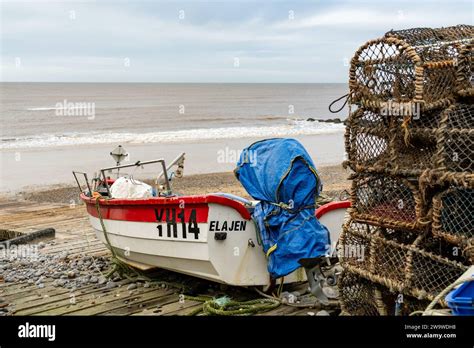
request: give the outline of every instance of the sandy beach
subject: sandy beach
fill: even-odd
[[[250,198],[245,190],[237,180],[232,172],[225,172],[221,173],[215,173],[186,175],[182,178],[173,180],[173,190],[179,194],[194,195],[218,192],[223,192],[238,195],[246,198]],[[81,204],[78,197],[78,189],[76,185],[62,184],[58,184],[45,187],[35,187],[33,186],[26,190],[19,191],[15,196],[9,195],[3,195],[3,199],[15,197],[15,199],[38,202],[44,202],[74,204]],[[347,179],[349,173],[339,165],[333,166],[325,166],[318,168],[324,186],[323,193],[334,199],[338,199],[342,192],[349,189],[350,183]]]

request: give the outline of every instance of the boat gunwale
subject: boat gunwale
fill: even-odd
[[[98,200],[100,206],[118,206],[153,205],[162,205],[191,204],[217,204],[229,207],[235,209],[246,221],[251,219],[250,213],[245,206],[241,203],[232,199],[212,194],[207,194],[205,195],[179,196],[171,197],[158,197],[142,198],[128,199],[100,198]],[[86,204],[95,205],[97,199],[87,196],[81,192],[80,197]]]

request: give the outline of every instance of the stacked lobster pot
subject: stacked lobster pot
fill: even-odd
[[[351,62],[349,83],[351,112],[346,124],[346,164],[352,169],[351,218],[344,226],[340,244],[341,265],[345,268],[339,286],[343,312],[353,315],[407,315],[416,310],[422,310],[443,290],[462,275],[474,261],[474,116],[473,59],[472,52],[474,33],[474,26],[461,25],[453,27],[433,29],[423,28],[387,32],[383,38],[370,41],[357,50]],[[441,306],[447,305],[441,300]]]

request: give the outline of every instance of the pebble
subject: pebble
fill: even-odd
[[[145,288],[149,288],[150,287],[150,283],[146,282],[143,286]]]
[[[308,312],[306,313],[310,316],[314,316],[316,314],[313,312]]]
[[[137,284],[133,283],[131,284],[129,284],[127,288],[127,290],[132,290],[137,288]]]
[[[330,314],[325,310],[320,310],[322,311],[318,311],[316,315],[319,316],[330,316]]]
[[[46,288],[45,283],[46,279],[51,279],[53,286],[69,289],[79,289],[89,284],[106,284],[108,280],[104,277],[94,273],[99,269],[108,269],[110,263],[108,258],[87,256],[68,258],[70,254],[67,250],[55,255],[44,255],[6,260],[0,260],[0,281],[8,283],[16,282],[20,284],[27,284],[31,285],[35,284],[38,289]],[[49,243],[38,244],[38,249],[53,244]],[[110,284],[109,287],[113,287],[118,286],[118,284]]]
[[[113,281],[109,281],[108,283],[107,281],[106,287],[107,289],[111,289],[116,287],[118,285]]]

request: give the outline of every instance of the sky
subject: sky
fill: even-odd
[[[379,37],[389,30],[416,27],[437,27],[461,24],[473,24],[473,1],[334,1],[248,1],[244,0],[224,1],[170,1],[121,0],[117,1],[1,1],[0,81],[69,82],[190,82],[201,83],[215,82],[256,83],[347,83],[348,63],[355,50],[367,40]]]

